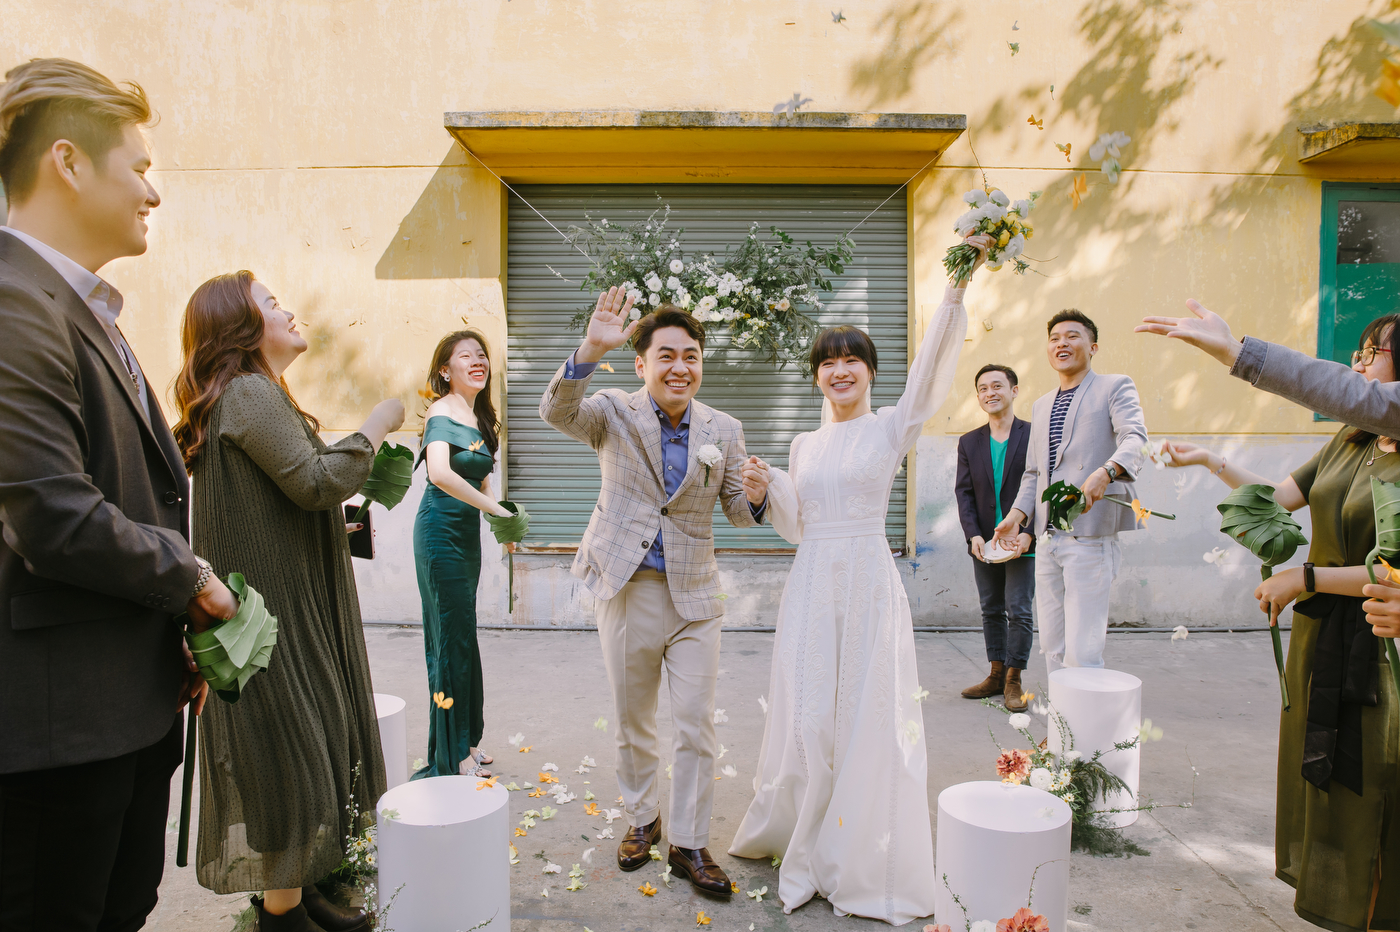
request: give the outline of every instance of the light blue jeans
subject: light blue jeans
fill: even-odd
[[[1115,534],[1099,537],[1076,537],[1053,530],[1048,541],[1043,538],[1036,548],[1036,599],[1041,647],[1050,673],[1063,667],[1104,667],[1103,652],[1105,645],[1111,585],[1120,568],[1121,550]]]

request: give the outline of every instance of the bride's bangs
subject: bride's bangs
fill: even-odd
[[[861,329],[851,326],[839,326],[822,330],[814,341],[810,352],[809,363],[814,376],[821,363],[829,359],[853,356],[864,362],[873,375],[878,369],[876,347],[871,338]]]

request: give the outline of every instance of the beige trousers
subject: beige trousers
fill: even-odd
[[[713,718],[719,659],[721,619],[717,617],[689,623],[676,612],[664,574],[640,569],[612,599],[597,602],[596,613],[605,666],[613,693],[616,715],[617,775],[629,825],[648,826],[660,813],[659,761],[656,721],[662,670],[667,674],[674,732],[669,825],[664,827],[668,843],[684,848],[702,848],[708,846],[717,743]]]

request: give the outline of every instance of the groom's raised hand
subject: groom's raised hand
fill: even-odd
[[[601,360],[606,353],[623,345],[630,339],[640,319],[628,321],[634,303],[621,287],[615,286],[599,295],[595,309],[590,319],[584,340],[574,355],[575,363],[595,363]]]

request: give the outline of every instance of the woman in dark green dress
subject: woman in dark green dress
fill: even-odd
[[[1311,591],[1303,567],[1279,571],[1257,588],[1256,596],[1272,621],[1290,603],[1296,600],[1285,674],[1292,706],[1281,714],[1277,787],[1276,876],[1296,888],[1295,911],[1311,923],[1334,932],[1400,929],[1400,821],[1400,706],[1381,642],[1365,620],[1361,587],[1369,581],[1363,562],[1376,540],[1371,477],[1390,483],[1400,482],[1400,459],[1395,440],[1344,426],[1320,452],[1280,484],[1265,480],[1227,462],[1225,458],[1189,444],[1168,444],[1175,465],[1204,465],[1232,487],[1256,481],[1276,485],[1275,500],[1291,511],[1310,506],[1313,530],[1308,562],[1314,565]],[[1352,366],[1377,381],[1396,381],[1395,354],[1400,351],[1400,315],[1386,315],[1367,326]]]
[[[497,416],[490,397],[490,361],[484,336],[464,329],[445,336],[435,351],[427,383],[437,397],[426,411],[418,461],[427,463],[428,483],[415,521],[414,540],[416,570],[422,603],[425,650],[431,698],[427,763],[412,778],[459,774],[491,775],[481,767],[492,762],[478,747],[484,730],[484,687],[476,630],[476,602],[481,564],[481,510],[504,517],[511,514],[491,497],[490,478],[498,445]]]

